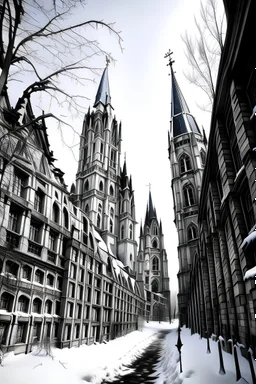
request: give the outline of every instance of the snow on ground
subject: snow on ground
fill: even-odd
[[[190,330],[183,328],[181,332],[182,348],[182,361],[183,371],[180,375],[179,366],[179,358],[176,346],[177,340],[177,321],[172,324],[166,323],[149,322],[144,324],[143,330],[133,332],[125,336],[106,343],[89,346],[82,346],[78,348],[64,349],[60,350],[55,348],[52,350],[53,358],[47,356],[42,352],[38,354],[34,351],[27,355],[15,355],[11,352],[5,356],[2,367],[0,367],[0,384],[29,384],[33,383],[40,384],[100,384],[105,377],[111,378],[122,373],[123,366],[132,362],[155,338],[158,330],[169,329],[171,331],[167,336],[164,342],[161,359],[156,365],[159,376],[155,384],[196,384],[205,383],[209,384],[226,383],[230,384],[236,382],[233,356],[222,351],[226,371],[226,375],[219,375],[219,360],[216,342],[210,340],[211,354],[206,354],[206,339],[200,339],[198,334],[190,336]],[[248,381],[241,380],[238,384],[251,383],[248,361],[242,357],[238,349],[240,366],[242,377]]]

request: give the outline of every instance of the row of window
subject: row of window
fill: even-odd
[[[0,259],[0,273],[5,272],[6,277],[11,277],[9,278],[16,279],[21,278],[29,281],[33,281],[39,284],[45,284],[51,287],[56,288],[62,290],[62,280],[61,276],[57,276],[57,277],[50,273],[46,273],[43,271],[37,268],[33,275],[33,269],[29,265],[25,265],[21,267],[15,262],[11,260],[7,260],[5,263],[5,267],[4,269]]]
[[[60,301],[56,300],[55,303],[51,300],[47,299],[43,306],[43,302],[40,298],[36,297],[32,302],[32,306],[30,310],[31,312],[41,314],[41,313],[52,314],[60,315]],[[0,305],[0,310],[5,310],[9,312],[15,311],[14,304],[15,300],[13,295],[7,292],[3,292],[1,296]],[[18,299],[17,306],[17,310],[24,313],[28,313],[31,299],[24,295],[20,295]]]
[[[84,185],[84,190],[85,192],[89,191],[90,186],[89,184],[89,180],[87,180],[89,179],[85,180]],[[99,191],[103,192],[104,190],[104,184],[102,180],[101,180],[98,187]],[[110,185],[109,190],[109,194],[110,196],[114,196],[114,189],[112,185]],[[93,187],[94,189],[94,186]]]

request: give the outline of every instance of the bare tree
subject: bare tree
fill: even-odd
[[[225,28],[226,22],[224,10],[225,9],[219,10],[219,0],[206,0],[205,3],[201,2],[200,9],[200,16],[194,18],[196,30],[195,36],[192,36],[186,31],[182,38],[185,45],[185,54],[191,70],[184,73],[188,80],[202,90],[207,97],[207,104],[198,106],[204,110],[212,111],[211,109],[215,94],[215,87],[219,62],[224,45]]]
[[[63,105],[72,110],[79,111],[82,106],[78,99],[87,97],[83,94],[71,94],[70,89],[70,81],[83,85],[93,80],[92,76],[99,73],[100,68],[92,65],[91,61],[95,56],[106,55],[113,60],[111,53],[107,52],[96,39],[92,31],[100,27],[113,34],[117,40],[121,49],[121,36],[113,24],[94,19],[84,20],[85,10],[85,0],[47,0],[43,2],[35,0],[2,0],[0,8],[0,96],[6,86],[10,87],[14,81],[16,89],[15,94],[16,98],[15,107],[16,111],[33,94],[43,92],[44,98],[48,95],[51,101],[55,101],[59,105]],[[21,88],[21,95],[16,91]]]

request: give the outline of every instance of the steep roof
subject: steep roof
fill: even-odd
[[[171,98],[171,128],[170,126],[171,133],[171,137],[175,137],[180,135],[186,133],[192,132],[201,134],[200,130],[197,124],[195,119],[190,112],[188,106],[177,81],[172,67],[172,63],[170,64],[171,70],[171,79],[172,83]]]
[[[109,104],[111,105],[111,100],[109,84],[108,69],[107,65],[103,72],[101,79],[96,96],[94,106],[95,107],[100,103],[101,103],[105,106]]]

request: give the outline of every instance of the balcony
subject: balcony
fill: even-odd
[[[56,264],[56,262],[57,254],[53,251],[48,250],[48,256],[47,260],[52,263]]]
[[[40,257],[41,256],[41,252],[42,246],[39,244],[30,240],[28,242],[28,252],[29,252],[35,255]]]

